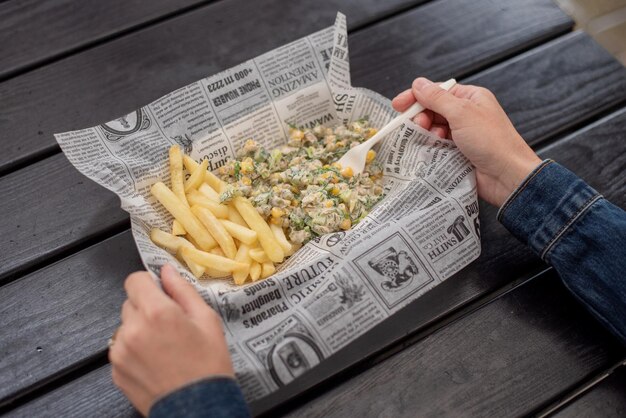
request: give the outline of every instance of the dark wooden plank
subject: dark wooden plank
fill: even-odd
[[[42,260],[57,256],[70,249],[76,248],[107,230],[128,227],[128,214],[121,209],[118,197],[85,177],[72,167],[63,154],[58,154],[34,165],[0,178],[0,190],[4,197],[0,203],[0,211],[3,215],[2,229],[5,239],[0,241],[0,280],[8,278],[18,269],[22,271],[30,268]]]
[[[281,0],[258,0],[252,8],[247,0],[228,0],[215,3],[46,66],[0,84],[3,110],[0,119],[0,175],[37,158],[59,151],[52,133],[88,127],[118,117],[150,102],[180,87],[227,68],[319,29],[332,25],[337,11],[341,10],[348,15],[351,29],[426,0],[398,0],[384,1],[330,0],[322,2],[285,2]]]
[[[43,2],[35,0],[14,0],[0,4],[0,42],[2,54],[2,63],[0,67],[0,79],[17,74],[25,69],[54,58],[61,56],[129,30],[144,25],[172,14],[207,2],[207,0],[183,0],[179,1],[161,0],[146,2],[138,0],[117,0],[99,1],[95,0],[75,2],[70,0]]]
[[[583,32],[576,32],[528,52],[491,70],[470,78],[468,82],[488,86],[498,95],[504,107],[510,112],[516,126],[530,143],[534,143],[561,130],[561,124],[571,125],[592,117],[602,110],[626,98],[626,70]],[[6,222],[2,232],[21,238],[0,244],[0,277],[10,277],[13,273],[65,250],[76,247],[77,243],[103,233],[126,218],[114,196],[88,180],[78,186],[81,176],[61,157],[55,156],[52,163],[44,161],[0,179],[0,191],[11,199],[0,203],[0,212],[9,214],[10,222]],[[110,216],[94,217],[92,212],[79,205],[57,205],[58,200],[65,197],[55,195],[64,184],[75,184],[71,199],[99,208],[100,213],[106,213]],[[21,185],[22,178],[38,172],[47,172],[52,165],[60,173],[56,176],[44,176],[24,193],[8,193]],[[33,201],[32,196],[54,196],[28,211],[15,210]],[[552,74],[544,69],[558,66],[560,76],[555,80]],[[512,74],[525,74],[525,80],[511,82]],[[69,235],[64,233],[70,219],[75,233]],[[64,207],[62,216],[56,215],[56,207]],[[33,227],[25,234],[23,224]],[[527,85],[526,80],[533,80],[534,87]],[[31,219],[40,219],[35,227]],[[359,33],[369,33],[367,28]],[[569,92],[564,99],[563,91]],[[613,86],[608,92],[606,86]],[[450,71],[456,71],[451,65]]]
[[[567,291],[554,274],[546,274],[516,289],[479,310],[442,329],[339,386],[306,403],[298,400],[300,407],[288,415],[297,417],[340,416],[467,416],[517,416],[531,411],[540,403],[558,395],[567,383],[580,381],[599,367],[605,366],[624,354],[624,348],[596,323]],[[135,412],[110,381],[110,366],[105,366],[12,411],[8,416],[22,417],[46,415],[55,416],[99,416],[105,409],[120,417],[135,416]],[[270,416],[280,416],[282,411],[272,411]],[[605,411],[616,411],[611,407]]]
[[[496,219],[496,209],[481,202],[480,212],[482,251],[481,256],[469,266],[403,309],[334,356],[316,367],[315,373],[303,376],[291,385],[255,403],[256,411],[265,411],[301,393],[305,390],[384,348],[392,342],[401,340],[406,336],[432,325],[446,316],[483,296],[509,285],[518,278],[526,276],[545,268],[545,264],[514,238]],[[614,203],[626,208],[626,178],[622,175],[626,161],[626,107],[619,111],[559,141],[539,154],[546,157],[555,159],[581,176]]]
[[[59,154],[0,178],[0,191],[9,197],[0,203],[0,213],[6,213],[8,218],[0,230],[12,238],[0,242],[0,283],[16,273],[82,244],[127,222],[127,216],[119,207],[119,199],[83,177]],[[312,15],[313,5],[290,6],[281,14],[276,2],[266,2],[267,22],[279,23],[282,17],[289,17],[293,38],[331,24],[338,8],[350,13],[352,26],[361,25],[403,8],[426,0],[396,0],[382,4],[373,0],[358,2],[351,0],[337,0],[323,3]],[[226,29],[235,21],[252,25],[253,13],[245,15],[251,21],[239,21],[236,14],[241,7],[240,2],[232,1],[227,7],[215,5],[208,8],[214,13],[225,14],[207,16],[205,10],[199,11],[200,19],[195,18],[194,31],[184,30],[179,20],[187,21],[189,17],[180,17],[175,30],[186,33],[195,48],[202,48],[206,41],[200,34],[210,26],[205,18],[222,22],[211,32],[214,46],[225,47],[219,43],[231,44],[233,39]],[[67,108],[59,109],[53,96],[59,92],[57,87],[47,86],[48,103],[41,108],[42,116],[29,115],[37,99],[27,95],[17,118],[61,117],[66,119],[74,117],[73,111],[84,106],[73,98]],[[221,69],[269,48],[291,39],[277,33],[273,44],[266,45],[270,37],[249,36],[244,47],[222,54],[226,59]],[[136,42],[140,51],[154,42],[155,36],[161,38],[158,43],[169,43],[169,53],[177,54],[184,39],[171,37],[171,29],[149,30],[156,33],[147,37],[136,33],[124,45],[130,50]],[[100,57],[100,63],[111,59],[123,68],[138,60],[137,54],[119,56],[115,47],[104,46],[105,54]],[[134,87],[136,79],[117,80],[133,91],[127,98],[146,92],[146,88]],[[99,77],[98,70],[86,63],[83,75],[93,82]],[[107,97],[112,85],[105,83],[92,88],[102,97]],[[111,118],[120,111],[114,102],[109,102],[109,113],[102,120]],[[200,78],[200,74],[193,71],[181,84]],[[165,94],[169,88],[163,88],[163,83],[154,81],[153,85]],[[86,116],[101,109],[95,102]],[[0,150],[10,142],[7,135],[0,143]],[[140,55],[144,61],[154,59],[153,55]],[[165,65],[177,67],[175,60],[169,59]],[[1,90],[12,82],[0,84],[0,97],[4,97]],[[145,69],[140,65],[132,70],[139,73]],[[52,70],[42,69],[47,73],[56,74],[56,65]],[[29,75],[14,80],[37,79]],[[0,116],[0,126],[9,121]],[[28,181],[29,190],[21,188]],[[203,58],[207,51],[197,52]],[[37,173],[49,173],[51,175],[41,176]],[[71,77],[75,77],[71,70],[67,70]],[[201,71],[200,67],[191,65],[196,70]],[[79,94],[77,90],[72,90],[72,94]],[[132,106],[141,106],[140,101]],[[155,79],[162,77],[155,73]]]
[[[133,418],[141,416],[126,399],[123,394],[114,387],[110,377],[110,369],[108,365],[92,372],[54,391],[49,394],[10,412],[4,416],[11,417],[21,417],[25,418],[38,417],[100,417]]]
[[[626,364],[617,369],[607,377],[553,415],[556,418],[581,417],[601,417],[606,418],[613,417],[617,418],[626,416]]]
[[[531,145],[536,145],[545,139],[575,127],[579,127],[594,116],[603,114],[609,109],[626,104],[626,68],[598,44],[581,32],[577,32],[545,45],[545,54],[537,57],[543,51],[534,50],[485,71],[465,81],[486,87],[497,93],[497,97],[518,130]],[[508,78],[494,76],[504,70],[512,76]]]
[[[8,277],[31,265],[67,249],[75,247],[80,242],[110,229],[113,225],[117,225],[124,216],[117,203],[117,199],[103,191],[97,186],[88,182],[75,190],[72,198],[79,202],[87,201],[99,207],[101,213],[107,213],[111,215],[94,217],[92,212],[77,205],[71,206],[63,205],[64,213],[57,216],[51,208],[57,208],[56,201],[63,197],[56,197],[34,207],[32,212],[15,210],[20,205],[25,205],[33,201],[32,197],[57,192],[63,183],[54,176],[43,176],[40,183],[33,184],[33,189],[28,193],[13,195],[9,201],[0,204],[0,212],[10,213],[11,221],[6,223],[6,230],[1,232],[21,237],[0,245],[0,260],[7,261],[0,263],[0,279]],[[24,172],[45,172],[49,165],[54,165],[69,184],[77,183],[79,178],[72,167],[55,155],[52,162],[44,161],[0,179],[0,191],[12,191],[19,185]],[[447,68],[454,76],[473,61],[469,59],[463,61],[449,62]],[[424,22],[412,23],[419,18],[411,15],[412,19],[396,22],[397,18],[393,20],[395,25],[403,28],[407,32]],[[596,50],[588,58],[593,62],[598,61],[613,69],[614,63],[606,60],[606,53]],[[565,41],[574,43],[583,50],[594,43],[581,34]],[[361,37],[361,44],[366,42],[365,36],[374,38],[379,35],[379,25],[357,32]],[[532,62],[545,60],[552,52],[541,49],[526,57]],[[450,19],[463,20],[462,15],[450,15],[448,2],[437,2],[442,8],[439,14],[447,14]],[[577,97],[581,100],[601,101],[608,96],[597,97],[592,94],[582,94]],[[74,233],[64,235],[66,240],[59,240],[71,219]],[[459,53],[465,50],[465,45],[460,42],[464,36],[460,33],[456,35]],[[20,229],[24,223],[33,228],[27,237]],[[396,62],[385,61],[385,68],[392,70]],[[589,82],[592,78],[582,77],[575,81],[580,83]],[[612,70],[610,80],[616,80],[618,72]],[[500,79],[509,77],[505,70],[499,73]],[[37,225],[32,226],[32,219],[42,219]],[[369,65],[363,59],[360,65],[367,69]],[[374,51],[367,56],[371,60],[375,59]],[[542,72],[528,73],[539,77]],[[490,49],[492,54],[498,54],[497,50]],[[521,96],[526,90],[515,92]],[[392,50],[394,43],[387,45]],[[44,234],[43,228],[51,233]],[[519,97],[519,101],[524,101],[523,97]],[[432,10],[433,4],[427,6]],[[476,59],[486,59],[482,56]],[[502,80],[501,85],[507,84]]]
[[[408,87],[416,76],[425,75],[435,79],[460,78],[493,64],[493,60],[512,55],[548,39],[571,28],[571,24],[554,3],[538,0],[520,2],[510,1],[488,2],[461,2],[453,0],[444,0],[428,4],[407,14],[401,15],[380,24],[367,33],[356,33],[350,40],[350,54],[353,85],[373,89],[390,98]]]
[[[483,295],[505,286],[513,280],[536,269],[540,269],[544,265],[495,221],[495,210],[483,206],[481,215],[483,242],[483,253],[477,261],[392,317],[382,325],[371,330],[368,334],[316,368],[314,372],[305,375],[296,383],[254,404],[257,411],[263,411],[281,403],[390,344],[435,322],[451,312]],[[623,193],[626,179],[619,176],[626,162],[626,108],[605,120],[601,120],[578,133],[558,142],[546,152],[547,156],[555,157],[564,164],[578,171],[584,178],[619,205],[626,206],[626,197]],[[96,312],[100,318],[117,318],[119,306],[124,296],[118,292],[86,292],[80,284],[66,288],[68,292],[82,295],[74,305],[59,305],[56,300],[41,297],[32,287],[39,285],[39,281],[48,282],[58,280],[52,274],[36,279],[24,278],[12,284],[18,303],[26,309],[33,304],[47,311],[48,316],[65,318],[64,322],[80,328],[82,320],[74,314],[90,308],[93,303],[109,301]],[[37,382],[72,366],[71,360],[63,361],[71,355],[67,352],[54,367],[43,366],[30,376],[20,372],[29,359],[7,365],[0,377],[0,382],[13,379],[16,374],[24,377],[12,387],[26,388]],[[112,260],[123,260],[136,251],[127,233],[118,238],[126,244],[123,250],[108,249],[110,256],[90,260],[81,264],[99,271],[101,282],[112,282],[121,287],[119,273],[107,272]],[[45,342],[57,338],[56,329],[44,328],[34,335],[28,332],[19,334],[22,339],[6,348],[13,352],[27,351],[30,346],[25,343],[35,338]],[[86,348],[93,342],[86,338],[84,342],[78,341],[66,349],[79,358],[91,358],[95,353]],[[100,341],[109,336],[110,328],[93,323],[92,337]],[[2,327],[0,333],[7,342],[15,336],[15,327]],[[19,318],[19,311],[7,311],[2,323],[11,323]],[[112,240],[92,247],[94,252],[102,246],[109,246]],[[78,253],[75,257],[77,264],[83,256]],[[101,382],[98,391],[110,383]],[[130,271],[134,266],[121,268]],[[63,261],[55,266],[64,266]],[[2,295],[1,300],[9,300]]]
[[[0,288],[0,317],[2,324],[0,335],[0,405],[11,400],[10,394],[26,388],[30,390],[45,383],[51,377],[51,371],[66,372],[82,364],[106,348],[108,339],[119,322],[119,311],[125,295],[123,281],[128,273],[143,268],[129,232],[125,232],[50,266]]]
[[[288,416],[306,417],[375,416],[410,417],[419,416],[521,416],[532,412],[541,404],[549,401],[571,385],[582,380],[599,368],[607,366],[624,355],[626,349],[594,320],[564,287],[554,271],[533,280],[490,304],[417,343],[304,405],[297,408]]]

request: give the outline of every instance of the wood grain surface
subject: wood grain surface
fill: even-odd
[[[460,2],[452,0],[333,0],[314,2],[256,1],[253,8],[244,0],[157,0],[148,5],[115,0],[80,3],[12,0],[0,3],[0,81],[0,193],[1,233],[7,238],[0,243],[0,411],[13,416],[138,416],[125,398],[111,385],[109,365],[100,367],[106,353],[106,342],[119,322],[119,310],[125,296],[122,283],[127,274],[142,267],[118,198],[78,173],[60,153],[51,133],[89,126],[122,115],[177,88],[333,23],[337,9],[348,16],[353,83],[392,97],[419,74],[442,80],[451,76],[492,89],[526,140],[536,146],[552,142],[540,152],[570,168],[620,207],[626,207],[626,70],[582,32],[567,34],[573,22],[549,0]],[[481,203],[482,257],[290,385],[251,405],[254,414],[308,416],[517,415],[538,412],[625,355],[626,351],[569,294],[553,271],[526,282],[547,267],[494,220],[496,210]],[[618,416],[623,409],[624,367],[557,411],[561,416]]]
[[[622,418],[626,416],[626,364],[616,370],[605,379],[595,385],[589,390],[568,404],[552,416],[556,418],[585,417]]]
[[[517,128],[530,143],[536,144],[543,138],[553,136],[563,130],[562,126],[571,126],[588,120],[603,110],[626,100],[626,70],[584,33],[576,32],[558,39],[488,71],[478,74],[466,82],[485,86],[492,89],[511,116]],[[0,212],[7,214],[7,220],[0,228],[12,238],[0,243],[0,281],[18,275],[20,271],[45,262],[50,258],[79,247],[83,243],[127,223],[127,215],[120,209],[118,198],[98,185],[80,175],[62,155],[56,155],[0,179],[0,193],[9,197],[0,203]],[[560,75],[556,80],[545,68],[558,66]],[[518,82],[511,82],[512,74],[517,76]],[[30,184],[29,188],[21,187],[24,182]],[[38,205],[31,203],[43,197]],[[42,177],[38,173],[50,173]]]
[[[107,348],[107,341],[119,323],[119,312],[125,296],[123,281],[128,273],[143,268],[129,232],[126,232],[75,254],[75,255],[0,288],[0,317],[3,325],[0,334],[1,359],[0,364],[0,407],[11,400],[11,394],[21,390],[31,390],[47,382],[54,374],[66,372],[84,363]]]
[[[114,387],[110,378],[111,368],[107,365],[83,376],[41,398],[35,400],[20,408],[13,410],[4,416],[11,417],[21,417],[25,418],[40,417],[100,417],[137,418],[142,417],[126,399],[123,394]]]
[[[553,271],[541,276],[438,332],[433,334],[293,411],[288,417],[308,417],[380,416],[389,417],[484,416],[520,416],[533,412],[537,406],[551,399],[598,368],[609,365],[626,352],[624,348],[601,328],[567,291]]]
[[[124,222],[125,215],[119,207],[119,199],[89,180],[85,179],[60,155],[56,155],[0,178],[0,192],[11,197],[0,204],[0,212],[7,213],[10,220],[0,227],[0,231],[16,237],[12,242],[0,242],[0,280],[17,276],[21,270],[41,263],[96,236],[104,234]],[[564,78],[574,85],[573,90],[581,92],[561,110],[565,118],[577,116],[582,118],[593,116],[593,112],[579,115],[575,110],[584,105],[601,104],[608,106],[619,93],[608,95],[593,94],[594,88],[601,91],[601,84],[608,81],[626,86],[626,71],[588,38],[582,34],[575,34],[526,54],[521,62],[527,68],[526,75],[540,80],[543,75],[542,62],[553,60],[553,55],[561,49],[560,42],[584,52],[590,50],[586,55],[586,64],[593,70],[597,61],[605,68],[606,78],[601,81],[596,78],[596,72],[590,70],[586,73],[570,73],[570,69],[575,67],[576,57],[563,55],[560,68]],[[506,64],[488,77],[478,77],[475,82],[491,81],[494,92],[499,95],[502,89],[503,104],[517,96],[516,104],[523,103],[529,108],[538,108],[533,91],[524,86],[518,90],[509,88],[512,71]],[[55,175],[42,176],[27,190],[17,193],[24,179],[53,170]],[[531,140],[535,135],[549,135],[558,124],[542,124],[528,135]],[[543,102],[550,106],[560,98],[560,91],[550,89],[544,93]],[[451,62],[447,68],[454,75],[460,74],[471,59],[461,62]],[[360,30],[357,34],[376,36],[375,27]],[[527,118],[520,121],[517,128],[524,130],[526,123],[535,123],[534,119]],[[67,184],[72,186],[68,195],[57,195]],[[32,205],[34,195],[43,197],[38,205]],[[386,61],[384,66],[391,71],[396,63]],[[410,21],[402,21],[407,30],[411,27]],[[26,234],[22,226],[26,224],[29,228]],[[458,51],[463,51],[464,47],[460,43]],[[28,211],[18,209],[22,207],[29,207]],[[82,207],[85,201],[88,208]],[[369,67],[363,61],[362,66]],[[71,228],[71,234],[65,233]]]
[[[175,13],[209,2],[197,0],[154,0],[146,2],[139,0],[110,0],[106,1],[90,0],[75,1],[67,0],[48,1],[26,0],[12,0],[0,4],[0,50],[2,54],[2,63],[0,67],[0,80],[57,57],[62,56],[94,43],[100,42],[124,32],[146,25]]]
[[[350,47],[350,58],[353,85],[372,89],[390,98],[410,86],[412,80],[418,75],[425,75],[442,81],[453,76],[460,78],[491,65],[494,61],[514,54],[571,29],[571,22],[553,2],[539,0],[523,1],[501,1],[495,2],[440,0],[393,18],[373,27],[366,33],[357,33],[349,39]]]
[[[124,115],[178,88],[225,69],[312,32],[332,25],[338,9],[349,16],[349,28],[359,27],[422,1],[396,0],[382,2],[375,0],[327,0],[320,2],[269,0],[257,0],[251,8],[247,0],[230,0],[217,2],[104,44],[1,83],[2,111],[0,115],[0,175],[59,150],[52,133],[89,127]],[[550,21],[541,26],[547,31],[553,27]]]
[[[77,249],[93,238],[119,228],[129,228],[128,214],[120,208],[120,201],[118,197],[79,173],[68,161],[63,154],[57,154],[38,163],[22,169],[0,178],[0,192],[4,197],[0,202],[0,211],[3,215],[2,230],[6,239],[0,240],[0,283],[22,272],[63,253]]]
[[[495,221],[495,210],[483,207],[481,215],[481,231],[483,238],[483,253],[478,260],[395,315],[301,378],[293,384],[253,404],[255,412],[263,412],[294,397],[309,388],[381,350],[390,344],[433,324],[452,312],[488,293],[504,286],[520,277],[542,267],[542,263]],[[599,121],[553,145],[542,155],[554,157],[564,165],[573,168],[608,198],[622,207],[626,206],[626,197],[623,193],[624,183],[613,184],[626,163],[626,108],[610,117]],[[20,301],[25,310],[31,304],[77,329],[82,329],[81,316],[74,315],[97,302],[103,304],[96,313],[103,318],[116,319],[122,302],[121,281],[126,273],[137,267],[123,266],[120,271],[110,272],[110,260],[122,260],[137,250],[126,232],[118,238],[125,243],[122,250],[100,248],[111,246],[112,240],[94,246],[90,251],[108,251],[109,256],[81,262],[82,252],[76,255],[73,262],[92,268],[98,267],[99,280],[105,283],[113,282],[118,288],[116,292],[89,293],[80,281],[68,288],[81,295],[80,302],[70,306],[58,306],[55,300],[41,297]],[[100,327],[96,322],[90,330],[92,336],[84,340],[78,331],[71,347],[61,346],[66,353],[75,352],[66,362],[63,355],[51,368],[44,364],[35,375],[20,372],[30,358],[20,358],[18,362],[7,364],[0,378],[3,381],[21,376],[11,387],[16,390],[22,390],[49,376],[58,374],[71,367],[76,358],[87,358],[96,354],[88,348],[109,336],[110,325]],[[16,344],[9,343],[15,336],[15,328],[11,327],[0,331],[6,334],[7,350],[19,352],[29,347],[28,342],[36,338],[40,341],[49,341],[57,330],[48,328],[33,333],[25,333]],[[34,277],[27,277],[12,284],[12,291],[17,295],[38,295],[32,288],[58,279],[53,274]],[[108,378],[85,391],[94,390],[92,397],[101,390],[114,391]],[[19,319],[19,312],[9,310],[3,317],[8,324]],[[59,404],[61,416],[72,405]],[[471,339],[471,332],[459,339]],[[63,266],[67,261],[62,261],[54,266]],[[81,403],[81,409],[90,407]],[[28,352],[33,356],[38,353]]]

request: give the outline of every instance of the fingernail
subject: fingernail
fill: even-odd
[[[418,78],[413,84],[413,89],[418,90],[420,90],[425,87],[429,85],[433,84],[433,82],[425,78]]]

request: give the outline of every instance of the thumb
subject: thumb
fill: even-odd
[[[197,316],[203,313],[207,306],[205,302],[193,286],[185,280],[171,264],[165,264],[161,269],[161,278],[163,289],[186,313],[192,316]]]
[[[456,114],[456,110],[460,108],[461,100],[453,95],[453,94],[439,87],[439,85],[425,78],[418,78],[413,82],[412,91],[415,97],[420,104],[426,108],[438,113],[450,122],[450,120]]]

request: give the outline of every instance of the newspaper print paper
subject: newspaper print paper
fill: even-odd
[[[173,256],[150,242],[149,231],[153,226],[169,231],[172,218],[149,193],[150,185],[160,180],[169,183],[168,148],[177,143],[196,160],[207,158],[213,171],[223,165],[247,139],[252,137],[270,149],[287,141],[287,123],[310,127],[321,122],[331,126],[369,116],[372,126],[381,127],[395,115],[389,100],[372,91],[351,87],[345,15],[338,14],[334,25],[177,90],[132,113],[91,128],[55,135],[68,160],[83,174],[120,196],[122,208],[130,213],[134,238],[145,267],[157,275],[162,264],[170,262],[198,289],[206,301],[221,314],[238,379],[249,402],[264,396],[292,381],[412,301],[427,292],[479,256],[480,246],[475,176],[473,168],[451,141],[437,138],[409,121],[379,145],[378,156],[384,164],[384,184],[386,195],[368,217],[351,230],[327,235],[309,243],[281,265],[277,273],[266,280],[238,288],[225,280],[197,280]]]

